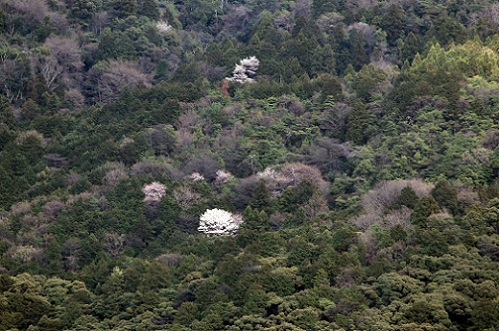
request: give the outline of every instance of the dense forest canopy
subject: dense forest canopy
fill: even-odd
[[[0,330],[18,331],[163,330],[291,330],[498,331],[499,327],[499,3],[492,0],[173,0],[0,0]]]

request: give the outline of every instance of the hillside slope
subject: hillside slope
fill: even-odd
[[[499,66],[499,5],[487,0],[405,1],[300,1],[0,0],[0,330],[397,330],[497,330],[499,323]]]

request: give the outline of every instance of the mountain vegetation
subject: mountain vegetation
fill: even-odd
[[[491,0],[217,0],[0,0],[0,330],[16,331],[229,330],[499,331],[499,4]]]

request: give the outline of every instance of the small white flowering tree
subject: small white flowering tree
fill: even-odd
[[[204,181],[205,179],[205,177],[201,174],[197,172],[193,172],[189,177],[189,179],[195,182],[198,181]]]
[[[234,176],[228,172],[226,172],[222,170],[217,170],[216,174],[215,183],[217,186],[221,186],[227,183],[234,178]]]
[[[172,29],[172,26],[167,23],[166,21],[161,21],[163,22],[157,22],[156,27],[157,31],[161,33],[166,33]]]
[[[215,208],[206,210],[204,214],[200,218],[200,223],[198,229],[198,231],[211,235],[234,235],[237,231],[241,222],[240,218],[236,217],[229,212],[219,209]]]
[[[156,182],[152,182],[152,183],[145,185],[142,190],[145,195],[144,201],[148,202],[153,201],[160,201],[163,196],[165,195],[166,191],[166,186],[160,183]]]
[[[250,83],[255,81],[252,77],[254,77],[259,66],[259,60],[254,56],[248,58],[242,59],[238,65],[237,63],[233,72],[233,77],[227,77],[226,79],[233,82],[244,83]]]

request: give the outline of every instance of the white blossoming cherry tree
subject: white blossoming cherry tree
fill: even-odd
[[[237,63],[233,72],[233,77],[227,77],[226,79],[229,81],[245,84],[243,83],[250,83],[254,82],[253,76],[254,77],[259,66],[260,61],[254,56],[248,58],[242,59],[238,65]]]
[[[234,215],[224,210],[215,208],[206,210],[200,218],[200,223],[198,229],[198,231],[202,232],[209,235],[214,235],[218,236],[223,235],[234,235],[237,231],[242,220],[238,215]]]

